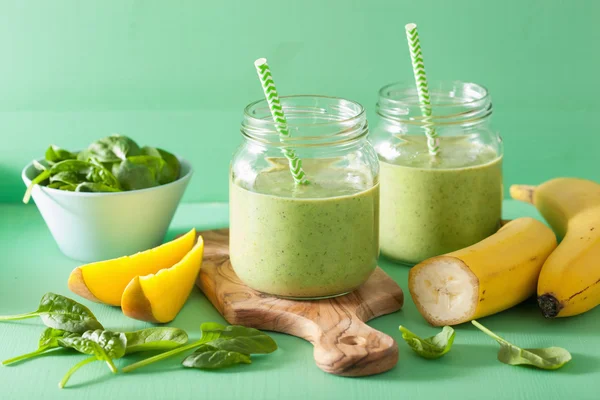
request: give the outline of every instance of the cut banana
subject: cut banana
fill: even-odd
[[[454,325],[499,312],[518,304],[535,293],[540,270],[544,262],[557,245],[554,233],[542,223],[531,218],[519,218],[503,226],[497,233],[474,245],[458,251],[426,260],[412,268],[409,275],[409,289],[414,302],[420,312],[428,322],[435,326]]]
[[[434,259],[411,274],[411,294],[418,299],[419,310],[431,324],[438,326],[454,324],[468,320],[473,313],[473,305],[478,301],[478,290],[479,282],[477,278],[463,262],[457,258],[441,256]]]

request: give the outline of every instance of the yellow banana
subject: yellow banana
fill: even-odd
[[[413,300],[419,311],[429,323],[435,326],[454,325],[496,313],[511,307],[535,294],[539,272],[545,260],[557,246],[556,238],[551,229],[533,218],[519,218],[508,223],[493,235],[474,245],[451,253],[426,260],[411,269],[409,275],[409,289]]]
[[[600,184],[587,180],[571,178],[557,178],[549,181],[537,187],[521,185],[513,185],[510,190],[512,198],[534,204],[562,240],[559,246],[547,259],[541,271],[538,284],[538,303],[544,315],[549,318],[571,316],[583,313],[600,304]]]

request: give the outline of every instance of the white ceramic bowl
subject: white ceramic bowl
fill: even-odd
[[[80,261],[89,262],[104,260],[131,254],[157,246],[162,242],[175,212],[193,173],[191,166],[187,161],[180,159],[181,167],[180,178],[171,183],[147,189],[110,193],[71,192],[36,185],[32,192],[32,196],[49,229],[60,249],[66,256]],[[23,169],[22,178],[27,187],[38,173],[31,163]]]

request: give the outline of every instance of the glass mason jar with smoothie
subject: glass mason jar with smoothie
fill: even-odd
[[[316,96],[290,96],[281,98],[291,135],[282,143],[265,99],[246,106],[241,130],[244,141],[233,156],[230,173],[230,256],[232,265],[239,278],[250,287],[262,292],[288,298],[317,298],[341,295],[353,290],[367,280],[376,267],[379,250],[379,167],[376,153],[366,138],[368,131],[365,112],[361,104],[339,98]],[[295,184],[287,161],[283,154],[284,149],[293,150],[302,161],[308,184]]]
[[[372,134],[372,140],[380,161],[381,201],[380,237],[382,253],[391,259],[408,264],[414,264],[428,258],[469,246],[494,233],[499,226],[503,193],[502,180],[502,140],[491,127],[492,103],[488,90],[476,84],[456,81],[429,85],[433,115],[428,118],[423,117],[414,82],[405,84],[396,83],[385,86],[380,90],[377,107],[378,123]],[[426,130],[434,128],[439,136],[439,154],[431,155],[428,150]]]

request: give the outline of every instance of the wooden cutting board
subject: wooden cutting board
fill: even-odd
[[[314,344],[314,356],[317,366],[326,372],[344,376],[361,376],[377,374],[393,368],[398,360],[398,346],[393,338],[368,326],[365,322],[379,316],[398,311],[403,306],[403,291],[379,266],[364,285],[353,292],[336,298],[309,301],[289,300],[258,292],[243,284],[233,270],[229,258],[229,229],[199,232],[205,243],[203,264],[196,284],[229,323],[290,334],[304,339]]]

